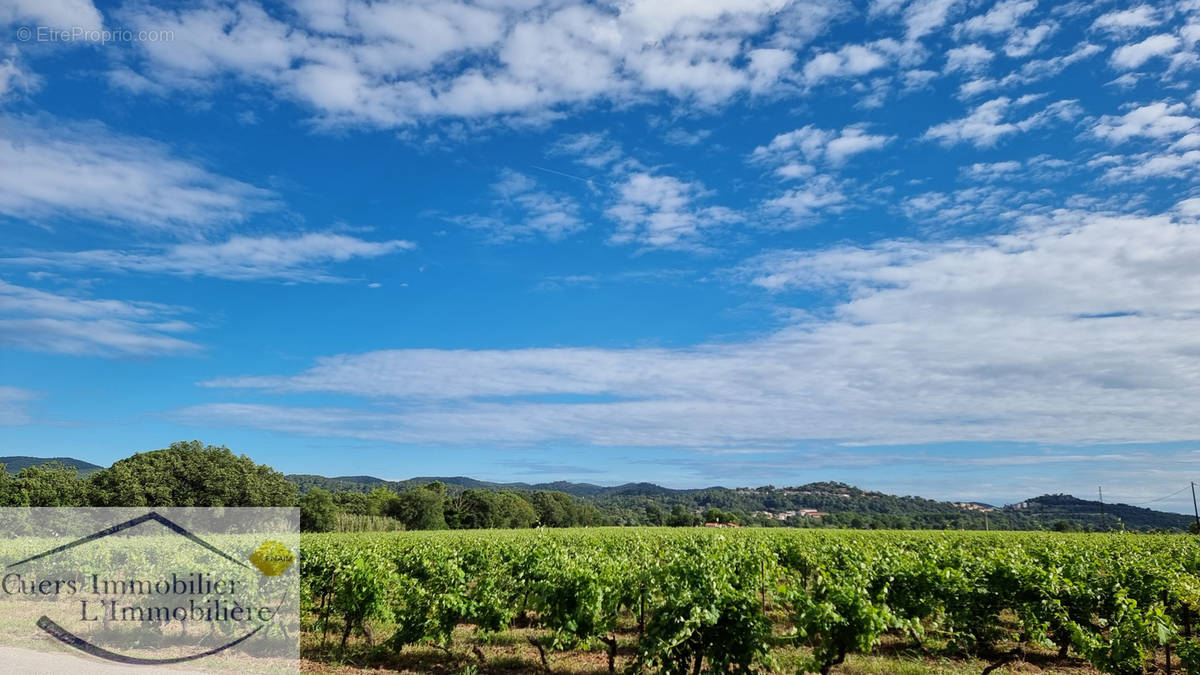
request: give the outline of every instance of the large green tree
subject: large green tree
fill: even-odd
[[[165,449],[135,454],[91,475],[89,479],[91,503],[100,506],[295,506],[295,486],[280,473],[268,466],[257,464],[244,455],[238,456],[225,446],[206,446],[199,441],[175,442]]]
[[[299,500],[301,530],[309,532],[330,532],[337,528],[338,508],[329,492],[320,488],[313,488]]]
[[[403,492],[385,506],[385,515],[398,519],[410,530],[424,530],[447,529],[444,510],[445,494],[445,485],[441,483],[430,483],[430,484]]]
[[[87,491],[85,481],[79,477],[76,469],[57,462],[48,462],[44,464],[24,467],[15,477],[10,477],[0,465],[0,506],[60,507],[65,506],[83,506],[87,504]]]
[[[495,492],[490,490],[468,489],[458,496],[447,500],[446,519],[451,528],[458,529],[513,528],[528,528],[538,520],[538,516],[532,505],[518,494],[508,491]]]

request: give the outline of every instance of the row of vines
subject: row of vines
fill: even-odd
[[[828,673],[852,653],[872,652],[886,634],[910,643],[914,649],[989,656],[996,667],[1026,646],[1054,649],[1061,658],[1084,658],[1103,673],[1143,673],[1151,659],[1165,655],[1179,672],[1200,673],[1200,638],[1192,637],[1192,623],[1200,606],[1200,544],[1185,536],[1081,535],[1003,533],[615,530],[306,535],[302,543],[302,606],[310,627],[342,641],[373,624],[390,626],[385,643],[397,650],[422,642],[449,648],[455,628],[466,623],[484,635],[531,624],[545,630],[538,650],[608,649],[610,670],[663,673],[740,672],[773,668],[772,650],[782,646],[806,647],[803,671]],[[617,660],[618,626],[636,631],[636,653]]]

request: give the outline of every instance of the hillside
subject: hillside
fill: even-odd
[[[345,490],[367,492],[380,486],[397,492],[433,482],[444,483],[452,495],[468,489],[528,491],[548,490],[562,492],[578,497],[588,497],[606,494],[623,489],[629,486],[607,487],[584,483],[572,483],[563,481],[533,484],[521,482],[500,483],[479,480],[461,476],[447,477],[416,477],[399,481],[391,481],[369,476],[350,476],[330,477],[308,474],[294,474],[286,476],[304,492],[313,487],[334,491]],[[657,486],[651,486],[660,490],[668,490]],[[628,484],[630,486],[651,484]]]
[[[1186,530],[1192,517],[1121,504],[1104,504],[1063,495],[1045,495],[1000,508],[980,502],[946,502],[911,496],[897,496],[834,482],[822,482],[786,487],[670,489],[646,482],[609,486],[568,482],[538,483],[496,483],[464,477],[418,477],[400,481],[389,481],[367,476],[346,476],[333,478],[311,475],[292,475],[288,477],[304,492],[316,486],[332,491],[344,490],[366,492],[378,487],[401,491],[436,481],[446,484],[449,494],[459,494],[467,489],[504,490],[523,492],[547,490],[567,493],[581,502],[594,505],[617,524],[642,524],[646,513],[657,508],[668,512],[679,504],[692,513],[715,509],[741,515],[744,522],[798,526],[834,525],[847,527],[930,528],[1021,530],[1065,529],[1076,530]]]
[[[798,486],[673,489],[645,482],[608,486],[560,481],[546,483],[490,482],[463,476],[428,476],[392,481],[366,475],[331,477],[308,474],[286,476],[303,494],[317,487],[333,492],[366,493],[380,487],[399,493],[434,482],[445,483],[447,495],[458,496],[469,490],[524,493],[549,492],[564,493],[580,504],[593,507],[607,524],[636,525],[662,523],[667,512],[679,511],[761,526],[884,528],[895,529],[1096,530],[1186,530],[1193,521],[1193,517],[1123,504],[1103,504],[1063,494],[1044,495],[998,508],[981,502],[945,502],[913,496],[897,496],[835,482],[817,482]],[[0,458],[9,473],[15,474],[25,467],[56,461],[75,468],[84,477],[104,467],[69,457],[48,458],[9,456]]]
[[[1070,520],[1101,524],[1123,523],[1126,528],[1139,530],[1154,528],[1186,529],[1194,520],[1193,516],[1163,512],[1119,503],[1113,504],[1102,504],[1097,501],[1082,500],[1066,494],[1045,495],[1007,506],[1003,509],[1007,512],[1023,514],[1041,520]]]
[[[49,462],[59,462],[76,469],[80,475],[87,475],[105,467],[81,460],[64,457],[44,458],[24,456],[5,456],[0,458],[0,464],[4,465],[7,472],[14,474],[27,467],[40,465]]]

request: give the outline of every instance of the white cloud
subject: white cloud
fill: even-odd
[[[571,156],[576,162],[593,169],[604,169],[609,168],[620,161],[623,157],[621,146],[602,132],[585,132],[565,136],[557,141],[550,149],[551,154]]]
[[[766,337],[685,348],[461,350],[397,350],[327,357],[297,375],[219,378],[208,386],[284,392],[329,392],[372,398],[373,407],[315,408],[268,404],[214,403],[178,411],[178,419],[201,424],[227,424],[305,435],[360,438],[399,443],[520,445],[569,442],[600,446],[699,448],[786,448],[809,439],[891,444],[961,441],[1020,441],[1067,444],[1178,441],[1200,437],[1200,420],[1190,413],[1200,393],[1196,307],[1200,305],[1200,226],[1191,218],[1059,214],[1029,220],[1013,234],[938,242],[884,241],[868,247],[770,253],[749,262],[738,273],[752,284],[769,290],[814,289],[844,293],[845,298],[826,319],[809,318]],[[571,403],[535,400],[544,395],[602,396],[609,400]]]
[[[907,0],[870,0],[868,14],[870,17],[891,16],[899,13],[904,6]]]
[[[879,51],[863,45],[846,45],[836,51],[819,53],[807,62],[803,70],[804,79],[810,84],[816,84],[826,79],[862,75],[886,66],[889,62],[885,55]]]
[[[1022,64],[1020,68],[999,79],[979,78],[966,82],[961,86],[959,94],[961,98],[970,98],[992,90],[1032,84],[1055,76],[1071,66],[1105,50],[1098,45],[1085,42],[1079,44],[1068,54],[1042,59],[1031,59]]]
[[[103,26],[102,15],[90,0],[7,0],[0,8],[0,25],[24,22],[35,25],[66,29],[77,27],[87,30],[97,30]]]
[[[901,72],[901,80],[904,86],[904,91],[907,93],[927,88],[929,84],[938,77],[939,73],[936,71],[920,69],[913,69]]]
[[[568,196],[554,194],[541,189],[535,180],[524,174],[506,168],[492,185],[494,215],[482,217],[468,217],[456,221],[469,226],[486,229],[495,241],[511,241],[539,235],[553,241],[559,241],[586,228],[587,224],[579,217],[579,205]]]
[[[186,354],[199,352],[199,345],[177,338],[174,334],[191,330],[191,325],[173,317],[180,309],[155,303],[90,298],[54,293],[17,285],[0,280],[0,347],[75,355],[94,354],[104,356],[141,356],[165,354]]]
[[[1200,22],[1192,22],[1182,27],[1179,32],[1185,47],[1190,49],[1200,41]]]
[[[846,202],[847,198],[838,182],[826,175],[818,175],[807,178],[800,186],[787,190],[781,195],[767,201],[764,205],[767,210],[785,213],[785,217],[776,224],[779,229],[793,229],[813,224],[821,213],[827,210],[836,210]]]
[[[655,248],[701,248],[700,239],[705,230],[739,220],[739,216],[729,209],[717,206],[701,207],[695,204],[706,192],[700,183],[683,181],[675,177],[636,171],[617,186],[617,200],[605,213],[619,225],[610,239],[615,244],[627,244],[632,243]]]
[[[0,386],[0,426],[21,426],[29,423],[30,419],[27,408],[28,402],[36,398],[35,392],[13,386]]]
[[[1137,162],[1128,171],[1126,175],[1130,178],[1137,179],[1142,179],[1150,177],[1167,176],[1178,178],[1188,175],[1194,176],[1196,171],[1200,166],[1200,150],[1189,150],[1184,152],[1143,155],[1136,158]],[[1119,180],[1122,173],[1119,169],[1108,173],[1105,177],[1110,179]]]
[[[608,203],[603,213],[618,225],[607,241],[613,244],[633,244],[643,248],[659,248],[708,252],[707,238],[727,225],[742,221],[743,215],[725,206],[705,204],[712,194],[701,182],[678,178],[625,155],[620,146],[603,133],[571,134],[559,139],[551,148],[552,154],[569,156],[584,166],[607,172],[603,181],[559,172],[564,177],[584,182],[591,193],[603,196]],[[707,136],[707,132],[665,139],[674,144],[695,143]]]
[[[0,103],[18,93],[26,93],[36,88],[40,80],[21,65],[19,53],[15,47],[9,49],[6,57],[0,60]]]
[[[835,170],[854,155],[882,148],[894,140],[894,136],[868,133],[865,125],[852,125],[839,130],[822,129],[809,124],[801,128],[777,135],[766,145],[757,147],[750,155],[751,162],[773,166],[775,176],[797,184],[762,203],[763,214],[760,223],[774,229],[788,230],[810,226],[818,222],[823,213],[841,211],[849,200],[845,191],[855,188],[852,181],[840,180],[826,173],[818,173],[814,163],[821,163]]]
[[[1024,181],[1031,180],[1043,183],[1062,177],[1076,165],[1071,162],[1046,155],[1038,155],[1022,161],[1010,160],[995,162],[974,163],[961,169],[961,173],[968,178],[984,181],[1011,180]]]
[[[1157,139],[1181,135],[1193,129],[1200,123],[1200,119],[1181,114],[1187,110],[1187,105],[1183,103],[1170,103],[1162,101],[1138,107],[1121,116],[1104,115],[1100,118],[1093,130],[1095,135],[1106,140],[1117,143],[1133,138],[1141,137]]]
[[[960,71],[971,72],[977,72],[985,69],[994,57],[993,53],[982,45],[973,44],[954,48],[947,51],[944,73]]]
[[[825,150],[825,154],[831,162],[840,163],[850,156],[871,150],[880,149],[892,140],[893,136],[874,134],[867,134],[862,127],[848,127],[842,130],[841,135],[829,141]]]
[[[1001,137],[1019,132],[1016,124],[1003,121],[1012,101],[1004,96],[981,104],[974,109],[967,117],[936,125],[927,130],[923,137],[927,140],[936,140],[948,145],[966,142],[981,147],[993,146]]]
[[[796,59],[795,54],[790,51],[778,49],[757,49],[749,52],[750,63],[748,67],[750,78],[749,90],[753,93],[760,93],[770,91],[778,84],[780,80],[791,68]]]
[[[1037,5],[1036,0],[1003,0],[994,5],[989,11],[984,14],[972,17],[957,27],[956,31],[971,35],[1004,35],[1013,32],[1019,24],[1022,18],[1034,10]]]
[[[1133,32],[1138,29],[1152,27],[1160,24],[1161,20],[1155,8],[1144,4],[1129,9],[1113,11],[1102,15],[1095,20],[1092,25],[1092,29],[1121,34]]]
[[[1014,101],[1007,97],[1000,97],[978,105],[967,117],[950,121],[936,125],[927,130],[922,138],[948,145],[968,143],[980,148],[994,146],[999,140],[1007,136],[1042,126],[1056,120],[1070,120],[1079,116],[1080,112],[1076,102],[1069,100],[1059,101],[1024,119],[1013,121],[1005,120],[1010,111],[1028,101],[1028,96]]]
[[[756,147],[751,156],[754,161],[787,164],[801,157],[811,162],[825,160],[835,164],[840,164],[850,157],[863,152],[880,149],[893,140],[894,136],[867,133],[865,126],[859,125],[848,126],[839,131],[822,129],[809,124],[802,128],[775,136],[768,145]]]
[[[144,138],[120,135],[97,123],[79,124],[44,118],[6,117],[0,123],[0,215],[29,220],[79,219],[129,227],[175,231],[190,231],[243,221],[248,215],[274,207],[275,198],[272,192],[210,172],[198,164],[174,157],[164,145]]]
[[[1046,202],[1056,202],[1062,198],[1046,187],[1023,189],[1018,185],[997,185],[993,180],[984,185],[978,185],[947,192],[930,191],[903,199],[899,207],[906,217],[931,229],[946,232],[968,226],[979,228],[995,228],[1001,224],[1011,226],[1022,218],[1034,215],[1043,215],[1052,211]]]
[[[987,163],[975,163],[965,168],[965,173],[974,178],[987,180],[1015,175],[1023,168],[1022,162],[1011,160],[1006,161]]]
[[[295,282],[329,282],[342,280],[325,270],[325,266],[358,258],[372,258],[416,247],[411,242],[400,240],[373,242],[338,233],[327,232],[284,236],[253,237],[237,235],[219,243],[190,243],[174,245],[164,249],[136,252],[112,250],[64,251],[32,251],[16,257],[0,258],[0,264],[66,269],[167,274],[189,277],[200,276],[237,280],[283,280]]]
[[[716,0],[699,4],[636,0],[607,3],[529,3],[517,8],[494,3],[442,2],[372,2],[348,0],[334,7],[312,1],[298,4],[299,24],[288,24],[282,11],[265,9],[252,2],[178,10],[139,7],[126,10],[123,17],[136,29],[172,29],[177,37],[171,44],[140,44],[139,73],[164,86],[207,89],[224,75],[265,86],[278,96],[309,105],[323,124],[368,124],[389,128],[443,117],[482,118],[542,115],[565,106],[599,101],[630,102],[658,96],[705,105],[721,104],[739,93],[767,94],[788,83],[795,48],[818,34],[844,12],[837,0]]]
[[[1178,37],[1167,34],[1159,34],[1147,38],[1137,43],[1122,46],[1114,50],[1110,60],[1113,66],[1120,69],[1129,70],[1138,68],[1152,58],[1166,56],[1175,52],[1182,44]]]
[[[1011,58],[1023,58],[1035,51],[1043,42],[1057,31],[1059,26],[1055,23],[1051,22],[1040,24],[1031,28],[1017,31],[1007,40],[1004,46],[1005,54]]]
[[[908,40],[916,40],[936,30],[945,24],[954,8],[958,4],[958,0],[914,0],[904,9],[903,22],[906,28],[906,36]]]

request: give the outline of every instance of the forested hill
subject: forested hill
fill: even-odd
[[[1045,495],[1001,508],[978,502],[946,502],[911,496],[897,496],[834,482],[821,482],[789,487],[671,489],[649,483],[633,483],[608,487],[585,483],[497,483],[462,477],[419,477],[396,482],[365,476],[328,477],[309,475],[292,475],[287,477],[304,492],[316,486],[332,492],[347,491],[367,492],[380,487],[399,492],[435,482],[443,483],[450,495],[472,490],[527,492],[550,491],[565,493],[584,503],[593,505],[616,524],[643,524],[657,519],[659,510],[668,513],[679,506],[691,513],[723,512],[728,520],[762,525],[918,528],[1109,530],[1187,529],[1192,517],[1121,504],[1107,504],[1061,495]]]
[[[1121,504],[1104,504],[1063,495],[1045,495],[1000,508],[977,502],[946,502],[911,496],[896,496],[829,481],[784,487],[671,489],[649,483],[602,486],[585,483],[496,483],[464,477],[419,477],[396,482],[368,476],[325,477],[314,475],[286,476],[226,449],[192,441],[172,444],[168,449],[135,454],[107,468],[72,458],[0,457],[7,471],[0,472],[0,505],[57,506],[142,504],[167,505],[269,505],[326,503],[325,509],[349,518],[383,516],[406,527],[525,527],[538,523],[551,526],[588,525],[693,525],[708,522],[761,526],[926,529],[1184,530],[1192,523],[1192,517]],[[202,474],[207,482],[201,488],[196,479]]]
[[[1005,511],[1022,514],[1035,519],[1045,521],[1055,521],[1061,519],[1086,520],[1090,522],[1121,522],[1129,529],[1170,528],[1186,529],[1194,520],[1193,516],[1169,513],[1120,503],[1112,504],[1102,504],[1097,501],[1082,500],[1066,494],[1045,495],[1005,507]]]
[[[75,469],[80,475],[87,475],[104,468],[93,463],[66,457],[44,458],[25,456],[2,456],[0,460],[8,473],[15,474],[27,467],[38,466],[52,462],[57,462]]]
[[[304,492],[316,486],[332,492],[346,490],[367,492],[378,487],[383,487],[397,492],[435,482],[444,483],[451,495],[470,489],[531,491],[546,490],[566,493],[575,497],[602,497],[620,495],[634,495],[646,496],[688,493],[697,490],[675,490],[648,483],[631,483],[613,487],[563,481],[544,483],[509,482],[503,483],[484,481],[462,476],[446,477],[418,477],[397,481],[391,481],[369,476],[353,476],[329,477],[307,474],[294,474],[286,476]],[[708,489],[722,490],[726,488],[715,487]]]

